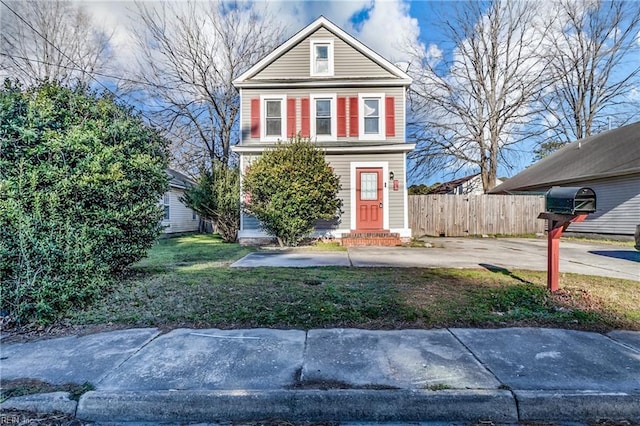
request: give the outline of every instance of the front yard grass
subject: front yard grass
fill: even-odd
[[[552,296],[545,291],[546,272],[468,269],[378,268],[269,268],[233,269],[228,265],[252,250],[235,244],[225,244],[215,237],[198,235],[160,241],[147,258],[135,265],[128,276],[117,284],[101,299],[88,308],[74,313],[65,322],[73,324],[114,324],[130,326],[239,328],[255,327],[294,328],[353,327],[375,329],[462,327],[546,326],[603,331],[616,328],[640,330],[640,294],[637,282],[618,279],[568,274],[561,275],[561,290]]]

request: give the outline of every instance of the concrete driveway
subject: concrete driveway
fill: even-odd
[[[361,267],[417,267],[492,268],[546,270],[547,260],[547,240],[543,238],[539,239],[505,239],[437,238],[429,240],[435,247],[429,248],[381,247],[359,247],[349,248],[347,252],[306,252],[299,250],[252,253],[230,266],[235,267],[257,267],[261,266],[282,267],[346,266]],[[632,248],[601,244],[566,241],[560,241],[560,271],[600,276],[621,278],[640,281],[640,253]]]

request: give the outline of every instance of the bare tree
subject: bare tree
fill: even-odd
[[[537,132],[531,121],[540,110],[539,95],[552,82],[547,74],[548,58],[542,53],[546,51],[545,36],[550,24],[536,3],[512,0],[491,2],[488,6],[485,2],[473,0],[457,4],[453,18],[442,18],[445,36],[454,48],[438,57],[418,57],[409,69],[414,79],[409,98],[411,103],[409,134],[418,144],[413,154],[414,174],[443,170],[473,169],[480,172],[484,191],[494,188],[499,162],[508,160],[508,151]]]
[[[175,143],[176,161],[183,164],[183,169],[206,166],[217,160],[227,165],[230,160],[230,148],[238,139],[239,95],[232,83],[234,79],[277,46],[282,39],[283,29],[276,24],[274,17],[254,3],[213,1],[203,2],[189,1],[185,3],[137,4],[138,23],[142,23],[141,28],[134,28],[141,52],[136,79],[146,83],[138,89],[147,97],[147,102],[153,106],[153,114],[168,128]]]
[[[558,82],[545,100],[548,112],[546,124],[549,129],[548,139],[565,142],[583,138],[609,127],[612,119],[619,126],[639,116],[638,102],[640,82],[640,2],[614,0],[581,2],[573,0],[562,0],[556,5],[562,27],[550,33],[555,59],[549,64]],[[636,99],[628,96],[635,92]]]
[[[39,1],[23,1],[1,0],[0,24],[2,31],[0,37],[0,70],[4,77],[14,78],[29,86],[51,80],[63,83],[88,83],[94,73],[105,68],[111,57],[109,50],[110,35],[99,29],[82,6],[66,1],[61,0]]]

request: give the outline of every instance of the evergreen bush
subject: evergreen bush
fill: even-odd
[[[159,234],[162,214],[158,201],[167,188],[168,143],[128,108],[117,103],[111,95],[93,93],[82,87],[68,88],[49,83],[26,90],[7,81],[0,92],[0,279],[2,287],[1,306],[4,314],[18,322],[36,321],[46,323],[96,297],[119,272],[145,255]]]
[[[196,186],[187,189],[181,199],[183,203],[198,213],[203,219],[210,220],[225,242],[236,242],[240,221],[240,194],[239,169],[227,166],[221,163],[217,162],[212,165],[211,170],[202,170]]]
[[[248,167],[243,180],[244,208],[246,212],[256,217],[260,222],[261,226],[268,234],[276,237],[280,245],[295,246],[312,233],[317,220],[333,220],[338,218],[341,213],[342,201],[337,195],[341,187],[339,179],[327,163],[323,152],[307,139],[303,139],[299,134],[288,142],[276,144],[272,149],[268,149]]]

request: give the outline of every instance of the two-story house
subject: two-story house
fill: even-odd
[[[343,212],[338,225],[318,224],[317,234],[363,244],[392,244],[412,237],[408,222],[406,180],[406,154],[416,146],[405,142],[406,93],[411,80],[407,74],[325,18],[321,17],[292,37],[234,81],[241,97],[241,143],[232,149],[239,154],[241,171],[266,149],[278,141],[285,141],[297,133],[310,139],[324,150],[327,160],[340,179],[342,189],[339,195],[343,200]],[[255,218],[242,213],[239,242],[252,242],[266,237]]]

